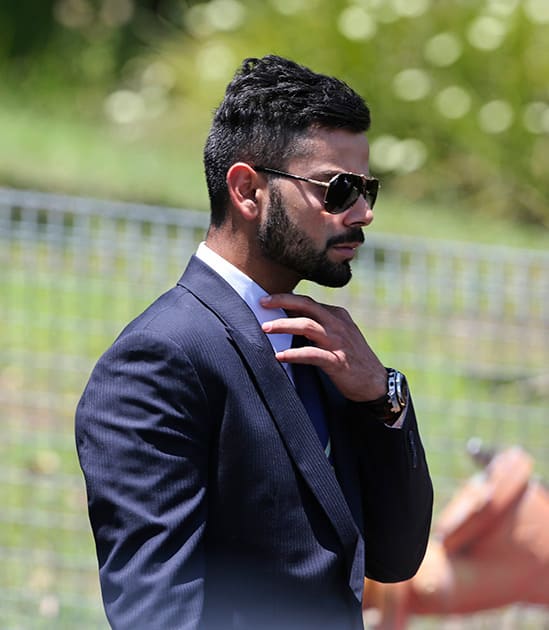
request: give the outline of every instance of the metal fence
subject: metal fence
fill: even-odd
[[[0,189],[0,248],[1,264],[0,405],[3,433],[0,443],[0,627],[11,629],[44,628],[106,628],[100,602],[95,556],[87,519],[83,482],[77,463],[73,437],[73,411],[94,362],[126,322],[164,290],[173,285],[206,229],[208,216],[201,212]],[[549,480],[549,440],[545,428],[549,397],[549,257],[548,253],[378,234],[372,228],[355,264],[353,281],[344,289],[330,290],[312,286],[299,287],[324,301],[346,305],[385,364],[400,367],[409,377],[434,478],[437,511],[474,468],[465,452],[466,441],[475,436],[494,449],[519,443],[535,457],[537,473]],[[498,616],[517,628],[529,615],[513,608]],[[483,616],[468,619],[466,627],[488,627]]]

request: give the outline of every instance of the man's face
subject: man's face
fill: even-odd
[[[348,283],[351,277],[351,270],[349,260],[333,261],[328,256],[329,247],[342,239],[346,242],[363,242],[364,238],[361,230],[357,228],[350,234],[329,238],[324,247],[319,248],[308,234],[306,230],[301,228],[289,218],[281,193],[276,185],[272,183],[267,219],[260,227],[258,237],[262,253],[268,259],[294,271],[303,279],[309,280],[325,286],[334,287],[341,287]]]
[[[257,234],[263,257],[295,273],[299,278],[313,281],[325,286],[336,287],[344,286],[351,278],[350,262],[356,249],[364,242],[364,236],[361,228],[371,223],[374,215],[361,196],[353,206],[338,215],[331,214],[325,211],[323,201],[326,189],[311,183],[276,177],[270,182],[270,202]],[[368,145],[365,135],[341,131],[315,130],[304,143],[305,153],[299,157],[291,159],[284,171],[327,182],[336,174],[342,172],[368,173]]]

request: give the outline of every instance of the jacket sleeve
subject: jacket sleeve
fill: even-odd
[[[90,519],[96,543],[103,600],[108,618],[114,629],[171,628],[190,630],[198,627],[203,603],[204,561],[203,543],[205,524],[210,416],[207,400],[194,368],[171,340],[145,332],[132,332],[121,337],[99,361],[84,392],[76,413],[76,434],[79,457],[86,481]]]
[[[396,582],[411,578],[417,572],[425,553],[430,529],[433,501],[433,489],[412,403],[410,399],[402,427],[398,429],[388,427],[377,419],[369,416],[367,409],[358,403],[352,403],[352,424],[356,443],[359,447],[359,456],[364,524],[366,577],[383,582]]]

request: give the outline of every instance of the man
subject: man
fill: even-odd
[[[347,85],[275,56],[244,60],[216,113],[205,148],[205,168],[211,203],[211,224],[206,238],[178,283],[126,328],[96,366],[77,410],[76,430],[79,453],[87,484],[90,516],[97,547],[102,593],[107,614],[113,628],[194,629],[361,629],[361,602],[364,576],[388,582],[411,578],[423,558],[431,519],[432,489],[412,405],[403,375],[382,365],[346,311],[291,292],[303,278],[330,286],[343,286],[351,277],[350,262],[364,238],[362,229],[371,223],[378,182],[368,175],[368,107]]]

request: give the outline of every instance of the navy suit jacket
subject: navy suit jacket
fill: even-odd
[[[96,365],[76,412],[76,435],[80,461],[86,479],[90,519],[96,543],[103,600],[110,623],[116,629],[248,629],[362,629],[361,602],[364,575],[380,581],[400,581],[413,576],[423,558],[429,530],[432,505],[432,487],[411,403],[402,429],[391,429],[369,416],[362,405],[344,399],[323,373],[322,379],[332,443],[333,467],[327,459],[301,402],[251,310],[219,275],[194,256],[179,282],[125,329]]]

